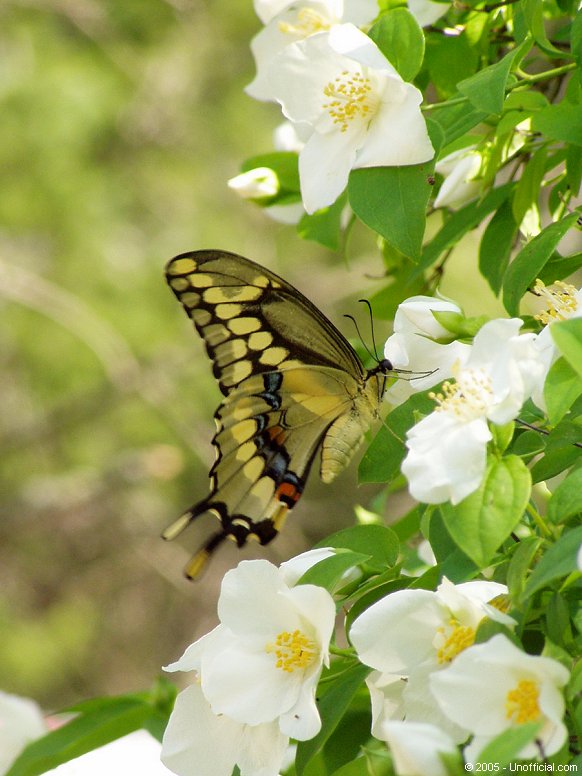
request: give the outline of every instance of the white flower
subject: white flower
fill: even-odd
[[[289,121],[284,121],[276,127],[273,133],[273,145],[276,151],[286,151],[298,153],[302,150],[304,143],[298,135],[296,127]]]
[[[240,174],[228,180],[227,185],[243,199],[258,199],[275,196],[279,190],[279,181],[276,174],[272,169],[265,167],[259,167]]]
[[[388,743],[393,757],[395,770],[398,776],[446,776],[451,772],[445,766],[440,756],[442,754],[458,755],[458,748],[448,735],[433,724],[396,721],[384,722],[381,738]]]
[[[144,730],[138,730],[112,742],[71,760],[43,774],[43,776],[102,776],[106,774],[110,776],[118,776],[135,773],[141,776],[171,776],[171,772],[160,761],[161,744],[151,734]],[[193,773],[192,769],[183,773]]]
[[[267,20],[266,27],[252,39],[251,48],[255,60],[257,71],[256,77],[246,90],[249,95],[260,100],[269,100],[273,99],[269,85],[269,70],[275,56],[288,45],[317,33],[330,30],[333,25],[349,22],[359,27],[371,23],[378,13],[378,5],[376,0],[315,0],[305,0],[301,2],[288,2]]]
[[[408,479],[410,492],[417,500],[427,503],[440,503],[449,500],[456,505],[479,487],[486,471],[486,446],[492,435],[487,421],[502,425],[515,418],[539,381],[543,368],[533,334],[517,334],[523,322],[519,319],[498,319],[486,323],[476,335],[470,355],[463,366],[455,370],[455,383],[444,383],[442,392],[434,397],[437,402],[437,409],[414,426],[407,434],[408,453],[402,465],[402,471]]]
[[[311,585],[288,586],[283,572],[266,561],[242,561],[238,567],[225,575],[218,604],[219,626],[189,647],[179,661],[169,666],[166,670],[199,670],[202,690],[215,715],[222,714],[239,723],[255,725],[277,721],[282,733],[299,740],[305,740],[317,734],[321,724],[315,701],[315,691],[322,668],[329,660],[328,649],[334,626],[335,610],[333,599],[325,589]]]
[[[235,765],[239,766],[242,776],[278,776],[288,743],[288,738],[282,735],[276,722],[271,722],[254,726],[244,725],[225,716],[214,714],[198,683],[194,683],[178,695],[163,739],[161,759],[164,764],[179,776],[230,776]]]
[[[408,8],[420,26],[424,27],[432,25],[450,9],[451,4],[446,2],[434,2],[431,0],[408,0]]]
[[[477,627],[485,616],[511,626],[514,620],[489,603],[508,592],[506,586],[493,582],[475,581],[455,586],[445,578],[436,592],[415,589],[398,591],[387,596],[374,604],[355,620],[349,635],[361,661],[376,670],[367,679],[372,701],[372,734],[380,738],[382,726],[387,719],[406,717],[407,720],[435,722],[457,741],[465,740],[466,732],[439,713],[429,690],[428,677],[433,673],[449,665],[459,653],[473,644]]]
[[[430,676],[430,683],[433,694],[446,715],[475,736],[465,753],[471,759],[475,758],[488,742],[507,729],[528,722],[542,721],[542,727],[536,738],[541,741],[545,755],[550,756],[561,748],[567,736],[567,729],[563,723],[564,701],[560,688],[568,681],[569,671],[553,659],[525,654],[500,633],[485,643],[475,645],[465,651],[445,670]],[[541,753],[533,741],[519,753],[518,758],[531,758]]]
[[[445,207],[458,208],[478,196],[481,188],[480,182],[475,180],[480,170],[482,161],[479,153],[473,150],[474,146],[459,150],[445,157],[434,166],[436,171],[445,177],[434,203],[434,208]]]
[[[336,18],[343,18],[361,26],[374,19],[378,12],[378,5],[376,0],[320,0],[319,5],[324,7],[325,11]],[[268,24],[273,18],[290,7],[294,7],[299,10],[303,7],[308,7],[315,4],[310,2],[297,2],[297,0],[255,0],[254,5],[256,14],[264,24]]]
[[[455,341],[443,345],[434,341],[445,338],[450,338],[451,333],[440,324],[433,315],[433,311],[461,313],[461,308],[452,301],[419,295],[411,297],[400,304],[394,317],[393,333],[385,343],[384,355],[396,369],[404,369],[414,372],[427,373],[420,377],[399,380],[385,393],[389,402],[397,404],[407,399],[412,393],[432,387],[453,374],[453,365],[463,363],[467,358],[471,349],[470,345]]]
[[[40,709],[34,701],[0,691],[0,774],[7,772],[10,766],[29,743],[42,736],[48,731]]]
[[[332,204],[346,187],[350,170],[354,168],[416,164],[431,159],[434,153],[419,106],[423,98],[419,90],[404,81],[372,41],[352,24],[342,24],[289,45],[274,59],[269,69],[271,96],[281,103],[285,116],[311,133],[299,155],[299,169],[303,201],[308,214]]]
[[[547,410],[544,395],[544,384],[549,370],[560,354],[551,336],[551,326],[554,322],[582,316],[582,289],[577,289],[572,285],[559,281],[547,288],[542,281],[538,279],[534,287],[534,293],[546,301],[547,309],[535,316],[539,320],[546,325],[539,334],[536,341],[536,346],[543,368],[532,395],[533,402],[543,410]]]

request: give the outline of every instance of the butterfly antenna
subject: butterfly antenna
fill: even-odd
[[[377,355],[371,352],[363,339],[358,326],[356,319],[352,315],[348,314],[344,314],[344,317],[349,318],[354,324],[356,331],[361,342],[366,351],[370,356],[372,358],[378,362]]]
[[[365,304],[368,308],[370,320],[370,324],[372,340],[374,351],[374,355],[377,363],[380,363],[376,345],[374,328],[373,313],[371,305],[368,299],[360,299],[359,302]]]

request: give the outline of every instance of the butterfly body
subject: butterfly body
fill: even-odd
[[[374,369],[366,371],[355,351],[339,331],[302,294],[272,272],[236,254],[209,250],[183,254],[170,261],[166,269],[167,281],[203,339],[224,399],[215,413],[217,430],[213,441],[217,457],[210,472],[211,488],[207,498],[196,504],[164,532],[164,538],[173,539],[197,516],[209,511],[219,518],[222,527],[192,560],[186,570],[187,576],[195,577],[214,548],[227,536],[241,546],[250,538],[266,544],[277,535],[288,512],[299,500],[316,454],[321,449],[320,477],[330,483],[348,464],[373,419],[378,416],[390,363],[382,360]]]

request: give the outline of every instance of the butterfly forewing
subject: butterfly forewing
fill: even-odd
[[[257,264],[237,255],[216,251],[201,251],[179,255],[168,264],[166,274],[170,286],[191,318],[204,341],[222,391],[225,395],[249,376],[278,368],[285,360],[294,359],[304,364],[332,366],[352,373],[362,379],[364,371],[359,358],[338,329],[306,298],[281,278]]]
[[[215,413],[217,432],[213,440],[217,458],[211,470],[211,493],[166,530],[164,538],[175,538],[194,517],[209,511],[221,520],[221,528],[187,566],[187,576],[196,576],[207,557],[227,535],[241,546],[251,537],[264,544],[272,540],[281,526],[287,512],[299,499],[316,453],[323,443],[322,476],[328,482],[345,466],[378,406],[378,387],[367,384],[366,373],[356,353],[340,332],[302,294],[275,274],[242,257],[218,251],[201,251],[179,255],[167,265],[167,281],[205,342],[224,399]]]

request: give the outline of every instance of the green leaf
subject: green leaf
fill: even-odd
[[[568,145],[566,159],[566,179],[568,186],[575,197],[579,192],[582,180],[582,147],[574,145]],[[579,14],[579,17],[582,21],[582,14]]]
[[[440,98],[449,98],[457,93],[457,84],[475,73],[478,67],[479,59],[476,47],[472,46],[465,34],[451,36],[442,35],[429,37],[426,43],[425,62],[434,85],[438,92]]]
[[[514,601],[519,602],[526,584],[526,576],[536,554],[543,543],[543,539],[535,536],[529,536],[520,540],[510,561],[507,573],[507,579],[506,584],[511,592],[511,596]]]
[[[514,727],[510,727],[497,736],[482,749],[476,762],[482,764],[489,763],[498,764],[501,771],[506,770],[509,763],[517,758],[522,749],[528,744],[534,740],[542,726],[542,722],[527,722]]]
[[[582,513],[582,468],[578,468],[571,472],[558,486],[555,490],[548,504],[548,519],[556,524],[567,522],[570,518],[577,514]]]
[[[434,168],[434,160],[423,164],[400,167],[365,168],[352,170],[349,177],[348,188],[349,202],[354,212],[364,223],[382,236],[389,243],[406,256],[414,260],[419,258],[423,240],[426,218],[426,209],[432,190],[429,180]]]
[[[556,253],[552,256],[538,276],[546,285],[550,285],[557,280],[561,280],[576,272],[582,265],[582,252],[570,256],[564,257]]]
[[[420,70],[424,56],[425,40],[422,30],[414,17],[407,8],[399,7],[384,13],[368,32],[368,36],[372,39],[405,81],[412,81]]]
[[[453,214],[430,242],[426,244],[416,271],[416,275],[428,268],[438,259],[445,250],[454,245],[465,234],[479,225],[487,215],[498,208],[508,197],[514,184],[508,183],[492,190],[480,201],[470,203]]]
[[[370,559],[370,555],[345,550],[337,553],[318,562],[304,573],[300,578],[296,584],[304,585],[305,584],[316,585],[334,593],[340,586],[345,573],[354,568],[365,563]]]
[[[577,75],[580,84],[582,84],[582,16],[579,12],[574,14],[574,18],[572,23],[570,36],[572,53],[578,65]]]
[[[520,60],[531,47],[531,42],[527,40],[507,54],[499,61],[479,71],[472,76],[459,82],[457,86],[458,90],[469,99],[474,108],[489,114],[498,114],[502,112],[505,96],[505,91],[509,75],[515,60]]]
[[[501,205],[487,226],[481,240],[479,251],[479,268],[482,275],[488,282],[493,292],[498,295],[501,288],[503,276],[506,270],[517,233],[517,226],[513,217],[511,204],[506,200]]]
[[[544,229],[523,248],[509,266],[504,278],[503,287],[503,303],[509,315],[517,315],[519,310],[519,303],[521,299],[552,255],[557,245],[568,230],[575,224],[578,217],[578,213],[571,213],[559,221],[553,223]]]
[[[546,586],[558,579],[566,576],[577,569],[577,555],[582,543],[582,525],[565,533],[542,557],[540,561],[534,569],[526,585],[525,596],[530,597],[541,588]]]
[[[128,734],[144,726],[151,717],[155,715],[155,709],[140,696],[123,696],[118,698],[108,699],[100,699],[92,702],[92,708],[57,730],[51,732],[29,745],[13,764],[6,776],[37,776],[59,765]]]
[[[555,425],[561,421],[564,416],[570,409],[575,400],[582,394],[582,378],[565,358],[559,358],[551,367],[546,378],[544,389],[544,397],[546,402],[548,417],[551,424]]]
[[[441,505],[441,510],[447,529],[459,548],[480,567],[488,565],[499,546],[506,539],[522,517],[530,495],[531,481],[529,471],[523,462],[516,456],[511,455],[500,460],[493,458],[489,460],[486,473],[479,489],[455,506],[448,504]]]
[[[565,442],[563,446],[547,451],[544,455],[531,469],[532,479],[534,483],[549,479],[559,474],[576,462],[578,458],[582,455],[582,451],[578,448],[569,443]]]
[[[521,0],[520,4],[527,26],[539,48],[545,53],[558,59],[570,58],[569,54],[555,47],[549,40],[545,31],[544,22],[544,3],[539,0]]]
[[[572,144],[578,146],[582,146],[582,111],[580,105],[569,103],[563,100],[561,103],[550,105],[535,114],[532,119],[532,129],[543,134],[549,139]]]
[[[443,134],[443,147],[448,146],[456,140],[464,135],[487,118],[488,114],[473,107],[468,100],[458,103],[456,101],[459,96],[458,94],[452,96],[451,101],[455,100],[452,105],[443,104],[431,111],[431,119],[437,123],[441,129]]]
[[[399,551],[399,542],[398,537],[392,529],[383,525],[371,524],[373,525],[359,525],[344,529],[335,533],[319,542],[315,547],[329,547],[340,548],[367,555],[371,564],[383,568],[392,566],[397,562]]]
[[[547,149],[543,146],[535,152],[527,164],[520,179],[517,184],[513,199],[512,210],[516,224],[520,224],[533,203],[537,203],[539,197],[541,185],[546,171]]]
[[[417,413],[429,414],[434,408],[434,401],[428,398],[427,393],[420,393],[412,396],[405,402],[393,410],[387,417],[366,451],[360,463],[358,473],[360,483],[379,482],[389,482],[400,473],[400,465],[406,452],[404,444],[407,430],[414,424]]]
[[[335,729],[351,702],[355,694],[363,683],[371,669],[358,662],[354,662],[336,678],[332,685],[319,702],[319,709],[322,722],[322,728],[316,737],[304,742],[300,742],[298,746],[295,764],[298,776],[302,775],[309,762],[318,754]]]
[[[579,317],[554,323],[551,327],[550,331],[553,339],[562,354],[576,372],[582,379],[582,318]]]
[[[297,225],[297,232],[304,239],[308,239],[317,242],[333,251],[339,251],[341,230],[341,218],[346,202],[346,198],[343,194],[330,206],[317,211],[312,214],[304,214]]]

